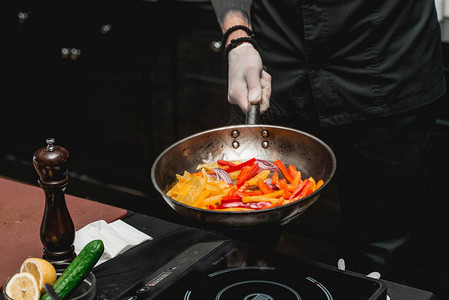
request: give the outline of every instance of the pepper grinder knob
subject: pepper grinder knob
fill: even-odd
[[[35,169],[39,176],[38,183],[43,190],[45,195],[45,208],[40,229],[40,238],[43,245],[43,258],[51,262],[57,266],[63,267],[70,263],[76,255],[73,244],[75,236],[75,228],[72,220],[66,205],[64,192],[68,182],[68,173],[67,162],[69,157],[69,153],[65,148],[55,145],[55,138],[46,139],[47,146],[39,149],[34,153],[33,162]]]
[[[65,148],[55,145],[55,138],[47,138],[46,140],[47,146],[39,149],[34,153],[33,162],[35,168],[40,178],[39,181],[40,184],[51,185],[59,185],[68,181],[67,171],[68,173],[67,164],[69,153]]]

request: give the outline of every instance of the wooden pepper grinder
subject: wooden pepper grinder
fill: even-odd
[[[69,154],[65,148],[55,145],[55,138],[49,138],[46,140],[47,146],[39,149],[34,153],[33,162],[35,168],[39,176],[38,182],[45,194],[45,208],[40,229],[40,238],[43,245],[43,258],[51,262],[57,266],[65,266],[73,260],[76,256],[73,244],[75,236],[75,228],[68,210],[66,204],[64,192],[68,182],[68,175],[67,162]]]

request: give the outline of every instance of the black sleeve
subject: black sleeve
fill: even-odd
[[[243,17],[250,21],[251,0],[211,0],[219,23],[221,26],[226,15],[226,14],[232,11],[241,13]]]

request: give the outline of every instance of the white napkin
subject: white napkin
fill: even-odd
[[[76,255],[80,252],[86,244],[93,240],[99,239],[103,241],[104,247],[104,252],[95,266],[96,266],[148,240],[152,240],[152,237],[151,237],[128,224],[120,220],[117,220],[108,224],[105,220],[100,220],[91,223],[76,231],[74,244]]]

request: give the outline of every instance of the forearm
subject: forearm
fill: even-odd
[[[212,3],[217,16],[218,21],[221,27],[223,33],[228,29],[233,26],[238,25],[243,25],[251,29],[250,14],[252,0],[211,0]],[[241,37],[246,37],[249,35],[243,30],[237,30],[232,32],[226,41],[226,45],[233,39]]]

